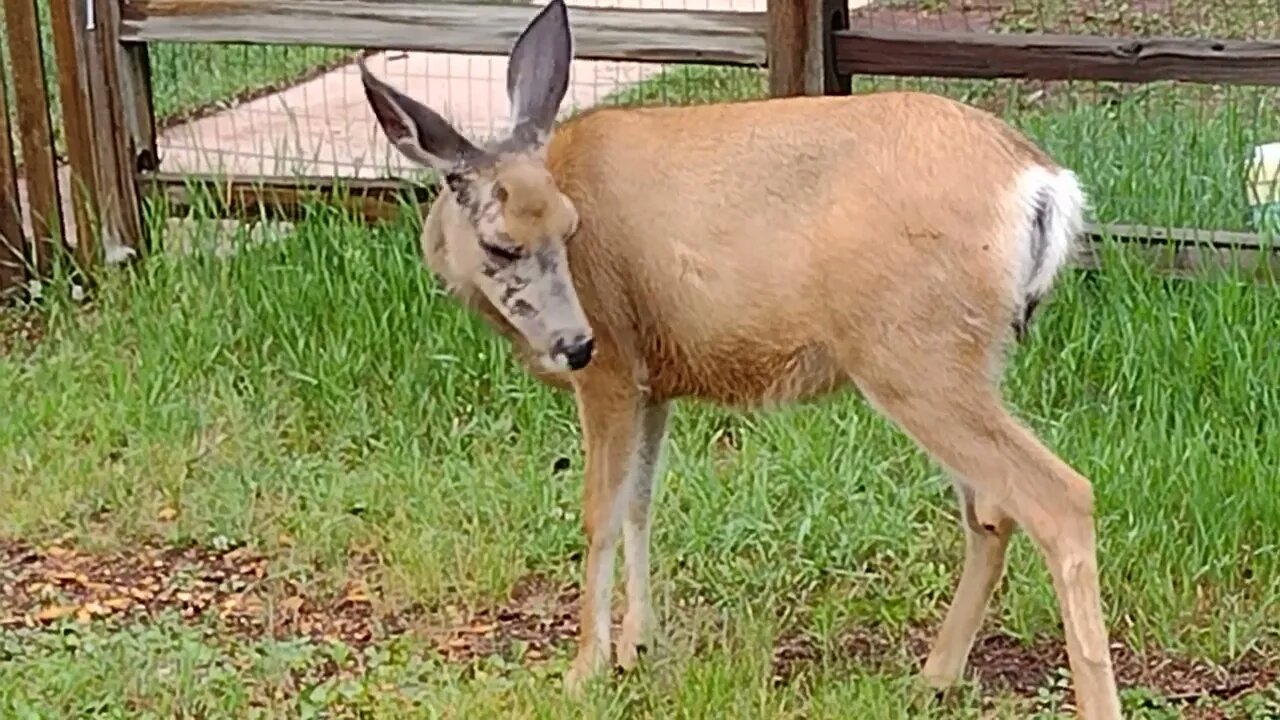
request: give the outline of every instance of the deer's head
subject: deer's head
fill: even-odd
[[[451,271],[469,279],[521,335],[549,370],[580,370],[592,360],[593,337],[569,273],[566,244],[577,230],[579,219],[573,203],[558,188],[545,163],[545,149],[568,84],[573,45],[564,0],[551,0],[533,19],[512,46],[507,77],[507,90],[514,116],[510,134],[483,147],[473,144],[437,113],[374,77],[361,62],[362,78],[368,100],[387,138],[409,159],[434,170],[445,179],[445,187],[436,201]]]

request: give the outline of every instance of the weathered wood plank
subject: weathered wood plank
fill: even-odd
[[[93,131],[85,69],[86,65],[83,6],[78,0],[52,0],[50,8],[66,149],[69,165],[69,187],[65,190],[71,194],[73,217],[63,219],[73,226],[76,240],[75,257],[83,271],[96,264],[96,233],[94,229],[99,217],[97,206],[96,136]]]
[[[1280,281],[1280,253],[1265,251],[1247,247],[1241,248],[1186,244],[1169,245],[1165,244],[1126,243],[1119,246],[1125,258],[1134,259],[1164,276],[1192,279],[1200,279],[1227,276],[1237,279],[1247,279],[1260,284],[1273,285]],[[1073,264],[1081,269],[1100,269],[1105,263],[1100,242],[1091,242],[1083,245]]]
[[[1248,41],[1187,38],[1117,38],[1077,35],[1007,34],[915,32],[871,29],[860,29],[835,32],[835,52],[839,69],[846,73],[963,78],[1008,78],[1142,82],[1177,80],[1204,83],[1280,85],[1280,41]]]
[[[321,203],[340,206],[368,221],[397,219],[406,203],[420,205],[429,201],[433,194],[426,187],[398,180],[352,178],[344,179],[327,176],[307,177],[265,177],[229,178],[216,175],[194,175],[164,172],[142,172],[137,177],[146,199],[171,215],[181,215],[196,207],[206,212],[211,211],[222,217],[255,220],[263,218],[294,220],[304,217],[309,206]]]
[[[23,228],[16,162],[12,140],[12,129],[10,123],[6,74],[0,66],[0,298],[6,297],[23,287],[26,279],[26,240]]]
[[[1253,233],[1214,230],[1179,228],[1165,228],[1143,225],[1105,224],[1088,224],[1085,230],[1086,236],[1095,241],[1111,239],[1123,242],[1156,245],[1193,245],[1231,249],[1266,250],[1280,254],[1280,240]]]
[[[767,48],[768,80],[770,96],[774,98],[806,95],[806,49],[809,39],[809,0],[769,0],[767,15],[768,23]]]
[[[850,79],[848,74],[839,73],[835,65],[835,54],[831,31],[849,27],[848,0],[771,0],[768,4],[768,58],[770,95],[774,97],[802,95],[844,94],[850,93]]]
[[[523,4],[485,4],[407,0],[122,0],[121,39],[126,42],[169,41],[300,44],[377,49],[505,55],[540,6]],[[571,7],[569,13],[574,30],[575,56],[582,59],[763,65],[765,61],[766,14],[722,11],[668,11]]]
[[[126,77],[132,74],[120,35],[120,8],[117,0],[89,0],[95,3],[98,21],[94,30],[90,32],[94,72],[93,95],[95,125],[103,130],[111,142],[101,144],[99,153],[100,184],[109,199],[103,202],[112,244],[140,251],[145,249],[140,193],[136,181],[136,157],[133,130],[126,112],[126,103],[136,99]]]
[[[1227,274],[1236,278],[1246,277],[1263,284],[1273,284],[1280,281],[1280,239],[1249,233],[1187,228],[1163,228],[1139,225],[1088,224],[1085,229],[1086,242],[1082,243],[1076,262],[1077,266],[1088,269],[1101,267],[1100,251],[1106,243],[1123,249],[1125,257],[1134,257],[1163,275],[1185,278],[1201,278]]]
[[[54,256],[63,251],[63,235],[49,106],[44,79],[44,69],[35,0],[5,0],[4,4],[18,120],[24,175],[27,184],[28,212],[33,240],[32,264],[37,275],[45,278],[51,270]]]
[[[820,54],[820,60],[816,72],[820,73],[822,89],[821,93],[828,95],[849,95],[852,91],[852,79],[849,73],[841,72],[837,67],[834,33],[850,28],[849,0],[820,0],[814,4],[816,9],[820,14],[819,22],[811,30],[811,41],[814,47]]]
[[[146,43],[129,43],[121,46],[123,70],[121,80],[124,86],[123,111],[127,128],[133,140],[133,150],[135,154],[135,164],[138,170],[153,170],[159,167],[156,121],[152,99],[153,95],[149,49]]]

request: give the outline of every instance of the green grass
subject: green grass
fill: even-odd
[[[378,557],[375,580],[387,608],[488,606],[532,574],[573,582],[580,573],[580,449],[572,402],[525,377],[495,334],[447,299],[418,261],[415,221],[368,229],[329,209],[317,208],[292,237],[220,259],[209,253],[155,255],[137,269],[108,273],[88,309],[50,302],[44,340],[0,357],[0,536],[42,543],[67,533],[84,548],[131,548],[142,538],[219,547],[245,542],[272,557],[272,572],[320,593],[342,581],[356,552]],[[879,667],[864,666],[840,646],[842,636],[872,627],[892,638],[940,620],[963,553],[952,496],[942,475],[911,443],[851,395],[774,413],[735,413],[691,403],[678,408],[655,509],[654,568],[658,613],[671,643],[634,674],[593,689],[586,702],[587,717],[899,718],[1064,717],[1064,690],[1050,685],[1036,698],[984,697],[970,684],[943,705],[917,689],[914,662],[900,650]],[[1228,663],[1253,654],[1280,665],[1280,492],[1280,364],[1272,350],[1280,320],[1280,289],[1223,277],[1192,282],[1160,279],[1112,247],[1103,272],[1067,275],[1007,372],[1009,401],[1049,444],[1096,483],[1104,598],[1112,636],[1139,649]],[[214,626],[167,616],[138,626],[60,624],[50,629],[0,629],[0,715],[7,717],[339,716],[392,717],[581,717],[558,686],[571,647],[532,667],[494,656],[473,667],[449,666],[413,635],[377,642],[368,652],[319,641],[232,638]],[[1263,93],[1162,87],[1085,93],[997,83],[910,82],[996,109],[1084,176],[1099,220],[1242,228],[1241,158],[1255,142],[1280,138],[1280,122]],[[246,84],[274,81],[235,48],[193,49],[156,50],[158,107],[187,108]],[[1030,640],[1059,637],[1058,614],[1045,571],[1026,538],[1018,536],[989,628]],[[764,89],[759,72],[696,67],[669,70],[611,102],[673,103],[757,97]],[[823,655],[790,684],[773,688],[769,659],[779,636],[807,633]],[[1280,715],[1280,687],[1229,701],[1230,717],[1261,718]],[[1176,718],[1181,711],[1139,688],[1123,695],[1130,718]],[[904,85],[881,78],[858,78],[858,91]],[[740,446],[726,455],[716,439],[728,427]],[[551,471],[563,456],[572,459],[569,473]]]
[[[273,554],[279,571],[322,586],[341,574],[352,549],[372,550],[380,559],[380,583],[390,606],[491,603],[529,572],[575,580],[580,547],[578,438],[570,400],[526,379],[496,336],[449,301],[417,261],[412,223],[368,230],[320,208],[288,241],[245,249],[230,260],[203,255],[156,255],[133,275],[108,277],[88,312],[53,307],[44,341],[0,360],[0,396],[7,400],[0,447],[0,536],[45,540],[68,531],[89,545],[117,546],[153,534],[170,541],[247,543]],[[1104,588],[1112,632],[1135,646],[1228,662],[1249,652],[1280,655],[1280,628],[1268,610],[1280,602],[1280,496],[1274,489],[1280,452],[1280,365],[1269,350],[1280,321],[1278,290],[1223,279],[1193,283],[1153,278],[1118,255],[1098,276],[1070,275],[1009,371],[1009,400],[1051,445],[1096,482]],[[774,414],[735,414],[696,404],[679,409],[658,504],[654,554],[660,612],[677,642],[650,671],[592,696],[601,717],[672,710],[694,716],[723,702],[748,717],[831,716],[860,703],[905,717],[914,668],[905,660],[877,672],[838,659],[810,670],[808,682],[771,691],[766,678],[773,635],[806,628],[828,643],[851,628],[878,626],[893,632],[939,619],[960,561],[960,536],[946,482],[911,443],[850,395]],[[65,713],[95,697],[107,708],[145,707],[164,717],[175,700],[228,708],[253,699],[227,687],[235,679],[270,685],[280,670],[261,665],[280,651],[313,658],[323,647],[249,649],[187,628],[84,632],[96,655],[51,636],[5,635],[0,702]],[[382,693],[380,675],[356,674],[333,698],[349,704],[413,702],[442,713],[450,703],[479,712],[560,717],[568,711],[553,675],[500,665],[479,676],[437,666],[419,646],[382,669],[399,690]],[[1057,637],[1057,614],[1046,573],[1025,539],[1016,541],[997,626],[1023,637]],[[726,459],[709,449],[722,428],[734,427],[741,449]],[[555,476],[550,468],[561,455],[573,458],[573,471]],[[978,712],[977,693],[959,700],[964,715]],[[696,600],[717,622],[681,608]],[[181,510],[175,522],[160,520],[163,507]],[[309,703],[305,686],[286,702]]]

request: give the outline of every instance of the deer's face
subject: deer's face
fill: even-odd
[[[580,370],[592,360],[593,336],[574,288],[567,261],[566,242],[579,226],[576,209],[556,186],[541,157],[568,85],[572,46],[565,4],[560,0],[552,0],[535,17],[512,46],[506,86],[514,114],[512,133],[484,150],[469,142],[443,117],[372,76],[361,60],[362,77],[368,101],[388,138],[406,157],[438,171],[446,180],[448,191],[441,196],[444,240],[453,274],[470,279],[521,335],[550,371]]]
[[[451,269],[480,290],[540,357],[543,368],[557,372],[583,369],[591,360],[594,345],[591,329],[579,301],[569,269],[566,246],[578,228],[578,215],[571,201],[559,191],[548,171],[537,158],[504,158],[488,170],[455,173],[446,179],[450,190],[439,199],[445,203],[443,233]]]

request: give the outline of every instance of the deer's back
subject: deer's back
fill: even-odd
[[[1052,161],[994,117],[945,99],[914,93],[885,94],[677,108],[595,110],[561,126],[549,150],[549,164],[563,191],[577,203],[584,224],[571,246],[570,262],[585,308],[598,332],[605,326],[627,353],[641,358],[654,392],[670,396],[692,395],[735,404],[794,400],[832,390],[844,382],[837,345],[874,324],[918,314],[902,284],[949,282],[972,303],[999,303],[1009,292],[1003,281],[1013,249],[998,235],[1009,223],[1008,193],[1020,171],[1032,163],[1053,167]]]

